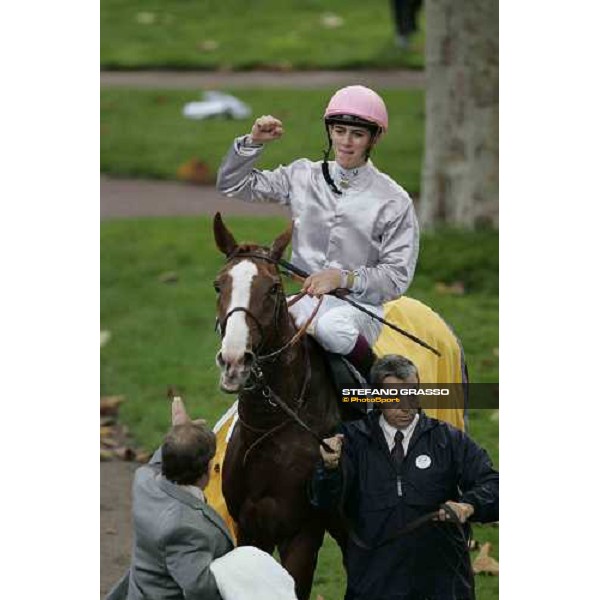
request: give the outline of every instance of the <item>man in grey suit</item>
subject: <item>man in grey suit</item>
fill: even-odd
[[[130,569],[109,593],[105,600],[221,600],[214,577],[209,568],[211,562],[233,549],[234,542],[224,521],[205,501],[202,490],[207,486],[211,460],[215,453],[215,435],[201,423],[190,420],[180,398],[174,397],[172,407],[172,428],[165,438],[163,445],[154,455],[150,462],[136,471],[133,486],[133,513],[134,535],[132,562]]]

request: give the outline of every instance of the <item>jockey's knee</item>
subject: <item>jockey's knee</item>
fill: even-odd
[[[315,327],[314,336],[324,349],[330,352],[346,355],[352,351],[356,343],[359,333],[358,329],[355,324],[351,321],[343,314],[335,314],[345,312],[335,310],[324,314],[321,318],[319,318]]]

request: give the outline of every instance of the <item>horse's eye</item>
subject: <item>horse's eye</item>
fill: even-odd
[[[214,285],[214,289],[217,294],[220,294],[221,290],[220,285],[216,282],[214,282],[213,287]]]
[[[269,293],[269,294],[273,295],[277,295],[279,291],[279,284],[275,284],[270,288]]]

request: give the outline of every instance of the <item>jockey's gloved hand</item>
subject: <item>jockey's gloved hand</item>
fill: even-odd
[[[253,125],[250,135],[252,142],[258,144],[268,143],[281,138],[284,132],[282,122],[278,119],[270,115],[263,115],[257,119]]]
[[[310,296],[317,296],[326,294],[342,286],[342,271],[339,269],[329,268],[309,276],[305,281],[302,290]]]

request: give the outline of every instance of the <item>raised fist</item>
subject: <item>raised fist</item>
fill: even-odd
[[[271,115],[263,115],[257,119],[253,125],[250,135],[254,143],[267,143],[281,138],[284,132],[282,122]]]

